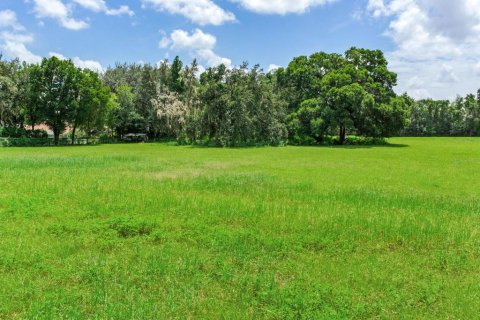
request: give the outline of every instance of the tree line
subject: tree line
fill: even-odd
[[[407,136],[480,136],[480,89],[476,95],[470,93],[465,97],[457,97],[455,101],[425,99],[416,101],[405,96],[410,111],[409,116],[409,122],[401,134]]]
[[[383,138],[401,134],[418,136],[435,135],[479,135],[480,96],[469,95],[453,102],[428,100],[415,101],[406,94],[399,96],[394,93],[398,75],[388,69],[388,63],[381,51],[352,48],[344,54],[316,53],[308,57],[304,56],[294,58],[287,67],[266,73],[258,66],[249,67],[246,63],[230,69],[222,65],[200,72],[197,61],[185,66],[177,56],[171,63],[165,61],[156,65],[140,64],[118,64],[101,74],[85,69],[78,69],[70,60],[61,60],[55,57],[46,58],[39,64],[28,64],[0,59],[0,128],[4,135],[26,134],[34,138],[40,134],[35,128],[42,123],[53,131],[55,144],[67,129],[73,144],[78,135],[92,136],[105,135],[121,139],[128,133],[143,133],[153,139],[168,138],[187,144],[204,144],[222,146],[347,143],[351,136],[367,138]]]

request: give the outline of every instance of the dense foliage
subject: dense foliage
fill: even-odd
[[[411,112],[409,125],[405,129],[402,135],[413,136],[480,136],[480,89],[476,96],[471,93],[465,97],[458,97],[455,101],[451,102],[444,100],[436,101],[431,99],[416,101],[410,99],[409,102]]]
[[[285,121],[285,104],[279,95],[275,93],[275,77],[271,74],[265,74],[257,65],[250,69],[246,63],[237,68],[229,69],[222,65],[207,70],[200,75],[196,61],[185,67],[177,57],[171,64],[164,62],[157,66],[143,65],[118,65],[107,70],[103,77],[104,83],[108,85],[113,93],[112,111],[108,123],[119,137],[126,133],[146,133],[152,138],[175,138],[182,143],[200,143],[222,146],[261,145],[278,145],[287,141],[287,133]]]
[[[346,52],[344,56],[336,54],[316,53],[309,57],[299,57],[294,59],[286,69],[280,69],[277,73],[281,95],[289,102],[289,113],[288,120],[290,135],[294,141],[301,143],[310,141],[323,142],[326,137],[338,133],[338,143],[345,143],[347,134],[353,134],[368,137],[388,137],[397,133],[405,126],[408,112],[404,98],[396,96],[393,90],[397,80],[397,75],[387,69],[388,64],[382,52],[362,49],[352,48]]]
[[[89,70],[82,70],[75,67],[71,61],[58,59],[53,57],[49,59],[44,59],[40,65],[32,65],[20,64],[16,61],[6,62],[0,61],[0,77],[2,84],[0,93],[2,97],[0,111],[0,125],[5,128],[4,132],[13,132],[17,129],[22,130],[27,124],[34,133],[36,124],[46,124],[53,132],[55,143],[58,144],[60,135],[69,127],[74,138],[77,127],[89,132],[96,130],[103,130],[106,116],[106,108],[110,93],[109,88],[104,86],[98,74]],[[32,134],[26,134],[21,136],[32,136]]]
[[[45,125],[52,131],[55,143],[68,132],[72,144],[78,136],[102,135],[123,140],[127,134],[144,134],[153,139],[176,139],[179,143],[225,146],[260,145],[345,143],[349,141],[371,141],[399,134],[420,136],[427,135],[460,135],[475,136],[480,134],[480,96],[469,95],[454,102],[427,100],[416,101],[405,95],[397,96],[394,91],[398,75],[388,70],[388,63],[381,51],[352,48],[343,55],[320,53],[294,58],[287,67],[266,73],[256,66],[250,68],[246,63],[231,70],[222,65],[200,72],[196,60],[186,67],[178,57],[170,63],[166,61],[157,65],[117,64],[100,75],[92,71],[76,68],[71,61],[54,58],[44,59],[40,65],[30,65],[16,61],[5,61],[0,58],[0,124],[4,136],[16,137],[7,133],[26,128],[35,132],[36,126]],[[34,137],[36,134],[26,133],[21,137]]]

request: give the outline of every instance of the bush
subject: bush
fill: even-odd
[[[28,136],[27,130],[23,129],[24,128],[10,127],[1,127],[0,130],[0,137],[9,138],[19,138]]]
[[[4,147],[32,147],[49,146],[53,144],[53,140],[46,138],[31,138],[23,136],[24,137],[16,138],[0,138],[0,145]]]
[[[28,131],[28,133],[31,138],[44,138],[42,139],[48,138],[48,134],[47,131],[38,129],[33,131]]]
[[[34,130],[34,131],[23,129],[25,128],[9,127],[0,127],[0,137],[7,138],[48,138],[48,133],[44,130]]]

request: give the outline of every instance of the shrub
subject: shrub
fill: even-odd
[[[0,127],[0,137],[9,138],[18,138],[28,136],[27,130],[23,129],[24,128],[10,127]]]
[[[48,138],[48,134],[47,131],[39,129],[32,131],[28,131],[29,136],[33,138],[41,138],[43,139]]]
[[[0,137],[7,138],[26,138],[24,137],[31,138],[48,138],[48,133],[44,130],[27,130],[23,128],[11,127],[0,127]]]
[[[1,138],[0,141],[0,145],[4,147],[33,147],[48,146],[52,144],[54,142],[50,139],[46,138],[31,138],[23,136],[24,137],[16,138]]]

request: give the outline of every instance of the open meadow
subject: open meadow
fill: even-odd
[[[231,149],[171,146],[167,144],[136,144],[49,148],[0,148],[0,319],[367,319],[475,319],[480,311],[480,138],[393,138],[390,146],[340,147],[277,147]]]

